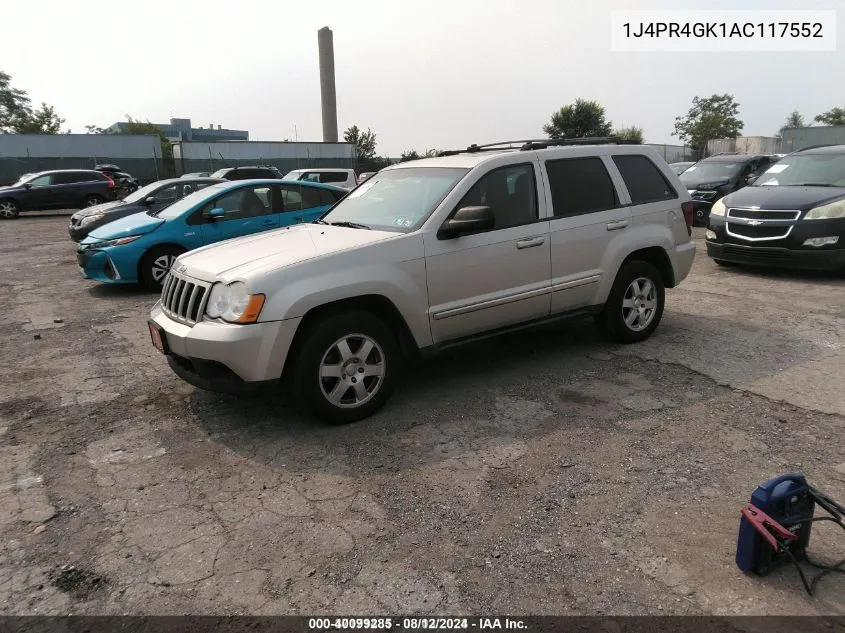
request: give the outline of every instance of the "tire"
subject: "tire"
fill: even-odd
[[[665,298],[665,289],[660,272],[650,263],[638,260],[633,260],[625,263],[619,271],[602,312],[596,318],[597,325],[602,333],[612,341],[625,344],[639,342],[649,338],[658,326],[663,314]]]
[[[86,197],[83,201],[83,208],[86,208],[98,205],[103,203],[105,201],[101,196],[91,195]]]
[[[174,246],[160,246],[150,249],[141,259],[139,265],[139,281],[144,288],[151,291],[161,291],[163,283],[166,275],[176,258],[185,250]]]
[[[401,352],[395,335],[384,322],[370,313],[358,311],[345,311],[319,319],[307,329],[295,355],[291,383],[300,405],[307,413],[328,424],[347,424],[368,417],[380,409],[388,400],[394,389],[401,361]],[[365,343],[369,346],[369,352],[363,357],[358,355]]]
[[[14,219],[18,217],[20,210],[20,206],[15,200],[9,199],[2,199],[0,202],[0,219]]]

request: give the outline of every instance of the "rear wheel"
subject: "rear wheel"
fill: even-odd
[[[83,202],[83,208],[92,207],[101,204],[104,202],[103,198],[93,195],[85,198]]]
[[[13,219],[18,217],[20,209],[18,204],[16,201],[9,199],[0,200],[0,219]]]
[[[620,269],[602,312],[596,318],[596,323],[603,334],[611,340],[620,343],[632,343],[647,339],[658,326],[664,309],[665,293],[663,281],[659,271],[651,264],[644,261],[634,260],[626,263]]]
[[[176,259],[184,250],[174,246],[160,246],[152,249],[145,254],[142,258],[139,267],[139,279],[143,287],[152,291],[160,291],[166,276]]]
[[[324,422],[332,424],[345,424],[368,417],[381,408],[388,400],[394,388],[401,354],[395,335],[387,325],[372,314],[356,311],[345,311],[319,319],[303,334],[304,338],[294,359],[292,382],[294,389],[307,411]]]

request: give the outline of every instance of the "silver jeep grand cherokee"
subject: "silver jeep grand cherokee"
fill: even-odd
[[[515,146],[476,146],[386,168],[362,183],[317,221],[223,242],[180,255],[149,318],[150,337],[180,377],[201,389],[240,394],[270,382],[284,384],[317,418],[334,423],[351,422],[371,415],[387,402],[404,359],[494,333],[562,317],[593,316],[602,332],[615,342],[630,343],[647,339],[658,326],[664,308],[664,289],[681,283],[691,268],[696,250],[691,240],[692,202],[677,176],[652,148],[640,145],[521,141]]]

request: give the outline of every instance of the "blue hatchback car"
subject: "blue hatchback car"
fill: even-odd
[[[114,221],[92,231],[78,246],[77,258],[81,273],[87,278],[108,283],[139,283],[151,290],[158,290],[176,257],[184,252],[220,241],[317,219],[349,191],[335,187],[314,183],[273,180],[241,180],[212,185],[185,197],[162,210],[137,213]]]

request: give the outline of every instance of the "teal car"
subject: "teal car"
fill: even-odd
[[[275,180],[241,180],[212,185],[189,195],[162,210],[141,212],[114,221],[95,229],[78,245],[77,260],[82,277],[106,283],[138,283],[151,290],[159,290],[172,264],[181,253],[213,243],[299,223],[315,221],[349,191],[335,187],[316,183]]]

